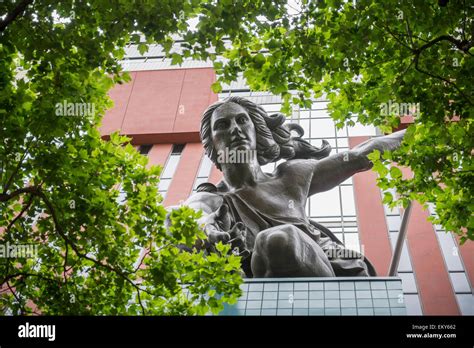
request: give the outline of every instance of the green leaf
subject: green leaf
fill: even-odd
[[[392,179],[397,179],[402,177],[402,173],[401,171],[398,167],[394,167],[394,166],[390,168],[390,175]]]
[[[144,55],[148,50],[148,45],[144,43],[140,43],[139,45],[138,43],[138,50],[141,55]]]
[[[391,193],[389,192],[384,192],[383,203],[385,204],[389,204],[393,201],[393,197]]]
[[[183,59],[181,55],[176,53],[173,53],[171,57],[172,57],[171,64],[174,65],[178,65],[182,64],[183,60]]]
[[[212,84],[211,85],[211,90],[215,93],[220,93],[222,91],[222,87],[219,81],[217,81]]]

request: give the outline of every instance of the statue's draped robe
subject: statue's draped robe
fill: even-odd
[[[370,262],[359,253],[354,251],[345,249],[343,245],[330,231],[323,227],[317,228],[309,220],[295,217],[290,214],[283,216],[276,216],[268,212],[264,212],[262,208],[252,204],[252,202],[244,199],[239,195],[239,191],[230,193],[228,192],[219,192],[228,208],[231,215],[232,225],[237,222],[241,222],[247,227],[246,247],[252,254],[256,237],[259,232],[269,228],[285,224],[290,224],[297,227],[307,235],[321,247],[328,257],[336,276],[375,276],[376,274],[374,269]],[[250,266],[250,257],[243,261],[243,269],[248,277],[252,277]]]

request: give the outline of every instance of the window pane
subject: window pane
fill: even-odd
[[[340,153],[348,151],[348,148],[344,148],[338,147],[340,148],[335,149],[336,153]]]
[[[304,132],[303,138],[305,138],[309,137],[309,120],[300,120],[299,123],[302,128],[303,128]]]
[[[328,102],[314,102],[312,105],[312,109],[327,109]]]
[[[279,112],[281,108],[281,104],[269,104],[265,105],[262,105],[262,106],[267,112],[272,113]]]
[[[326,110],[311,110],[311,117],[312,119],[317,118],[328,118],[330,117],[328,111]]]
[[[337,141],[338,147],[349,147],[348,140],[348,138],[338,138]]]
[[[398,275],[402,280],[402,284],[403,292],[406,293],[417,293],[417,291],[415,279],[413,273],[399,273]]]
[[[464,271],[463,265],[460,259],[458,247],[455,244],[451,233],[447,233],[443,231],[444,232],[437,232],[438,239],[440,244],[441,248],[448,270],[449,271]]]
[[[372,136],[376,135],[375,128],[374,126],[365,126],[357,122],[356,122],[355,126],[351,127],[348,127],[349,136]],[[352,120],[356,121],[355,119]]]
[[[453,285],[454,291],[457,293],[467,293],[471,292],[471,289],[467,278],[464,272],[460,272],[462,273],[450,273],[450,277]]]
[[[401,222],[401,218],[398,216],[386,216],[386,219],[389,231],[397,231],[398,233],[400,226]]]
[[[360,252],[360,250],[359,237],[357,233],[345,233],[344,238],[345,238],[344,242],[347,249],[355,250]]]
[[[164,191],[168,190],[169,187],[171,182],[171,179],[160,179],[160,181],[158,185],[158,190],[160,191]]]
[[[174,155],[180,155],[182,152],[184,148],[185,144],[174,144],[172,148],[172,150],[171,154]]]
[[[310,118],[310,111],[306,110],[300,110],[299,113],[299,118],[301,119]]]
[[[162,174],[162,178],[172,178],[172,177],[174,174],[178,165],[180,157],[180,155],[171,155],[169,158],[165,168]]]
[[[314,138],[318,138],[333,137],[335,136],[334,123],[331,119],[312,119],[311,122],[311,137]]]
[[[200,168],[198,173],[198,177],[208,177],[212,167],[212,162],[205,154],[201,162]]]
[[[153,145],[141,145],[139,148],[139,153],[143,155],[147,155],[151,149]]]
[[[341,186],[342,204],[343,214],[346,215],[356,215],[355,204],[354,200],[353,187],[351,186]]]
[[[340,202],[338,186],[328,191],[319,193],[316,195],[310,198],[311,202],[311,216],[341,216],[340,206]]]
[[[474,315],[474,295],[472,294],[458,294],[456,295],[458,302],[462,315]]]
[[[420,300],[418,294],[405,294],[404,296],[404,300],[406,305],[407,311],[407,315],[423,315],[421,307]]]

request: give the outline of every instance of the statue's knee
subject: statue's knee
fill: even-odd
[[[298,240],[296,235],[292,228],[285,228],[281,229],[273,229],[261,232],[257,237],[256,242],[256,248],[265,254],[270,260],[275,258],[280,259],[284,258],[293,257],[296,248],[297,240]]]

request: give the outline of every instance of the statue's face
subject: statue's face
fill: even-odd
[[[227,147],[227,151],[245,150],[249,151],[256,150],[256,133],[254,124],[247,112],[243,107],[238,104],[230,102],[223,105],[214,111],[211,119],[212,139],[214,147],[218,153],[225,150]]]

